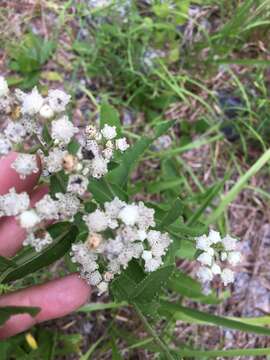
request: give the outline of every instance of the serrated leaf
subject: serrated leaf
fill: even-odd
[[[141,282],[145,275],[142,269],[136,260],[132,260],[128,265],[127,269],[126,269],[114,280],[112,282],[110,286],[110,290],[113,295],[115,300],[120,302],[125,301],[130,301],[132,292],[133,292],[134,288],[137,284]]]
[[[140,283],[136,285],[130,295],[130,299],[135,302],[144,303],[152,302],[156,297],[162,290],[167,283],[174,270],[175,266],[169,265],[171,266],[162,267],[146,276]]]
[[[21,314],[25,313],[30,315],[33,317],[37,315],[41,309],[37,307],[33,307],[15,306],[7,306],[3,307],[0,307],[0,325],[3,325],[12,315]]]
[[[117,197],[122,200],[127,201],[128,197],[126,193],[121,188],[114,184],[112,184],[104,178],[98,180],[96,179],[91,179],[89,182],[88,189],[92,194],[95,200],[100,204],[102,204],[108,201],[112,201],[115,197]]]
[[[178,219],[182,212],[183,208],[183,204],[181,200],[180,199],[176,199],[174,203],[171,207],[171,208],[168,212],[164,217],[161,222],[160,226],[161,228],[167,226],[168,226],[173,223]]]

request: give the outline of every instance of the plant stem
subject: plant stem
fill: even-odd
[[[171,354],[169,349],[165,343],[160,338],[156,332],[152,327],[150,323],[149,323],[147,319],[141,311],[139,307],[134,303],[133,305],[137,312],[141,320],[148,332],[153,338],[156,343],[162,351],[166,356],[166,359],[171,360],[175,360],[175,358]]]

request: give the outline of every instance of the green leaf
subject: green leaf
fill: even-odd
[[[182,305],[172,303],[165,301],[161,301],[161,309],[166,311],[170,313],[175,316],[179,313],[189,317],[197,323],[203,323],[212,324],[223,327],[241,331],[246,332],[263,335],[270,335],[270,329],[254,325],[247,324],[240,322],[242,321],[232,320],[227,318],[214,315],[182,306]]]
[[[73,139],[68,145],[67,148],[68,152],[73,155],[76,155],[80,147],[80,145],[77,140]]]
[[[169,211],[164,217],[161,222],[160,226],[161,228],[167,226],[168,226],[173,223],[178,219],[182,212],[183,208],[183,204],[181,200],[177,198]]]
[[[143,270],[137,261],[133,260],[128,264],[127,270],[126,268],[116,279],[111,282],[110,286],[110,290],[113,295],[115,300],[119,302],[125,301],[129,301],[136,285],[145,277],[144,271]]]
[[[128,177],[130,173],[136,165],[141,155],[142,155],[152,142],[151,139],[146,138],[142,138],[136,142],[135,145],[128,149],[121,158],[121,163],[118,167],[111,171],[106,177],[109,181],[119,186],[123,186],[126,184]]]
[[[77,228],[69,223],[59,223],[51,226],[48,230],[54,239],[53,243],[44,249],[42,252],[38,253],[30,248],[26,248],[13,258],[13,261],[18,265],[15,267],[11,267],[5,270],[0,277],[1,282],[5,283],[11,281],[19,279],[44,267],[49,265],[57,260],[63,256],[70,248],[72,243],[75,239],[77,234]]]
[[[9,267],[13,267],[16,266],[16,263],[13,261],[5,257],[1,256],[0,257],[0,272],[2,272]]]
[[[57,193],[62,193],[66,192],[66,189],[68,181],[68,175],[63,172],[65,171],[61,171],[57,173],[56,173],[51,176],[50,177],[50,194],[54,196]]]
[[[151,140],[153,141],[155,140],[167,132],[175,123],[175,121],[173,120],[170,121],[166,120],[165,121],[161,121],[155,124],[155,134],[153,139]]]
[[[199,350],[185,349],[181,349],[178,351],[174,351],[174,353],[181,357],[194,359],[195,358],[203,358],[201,359],[212,358],[210,359],[216,358],[223,357],[221,358],[227,357],[232,359],[232,358],[241,356],[250,357],[254,357],[254,359],[258,356],[270,355],[270,348],[246,348],[244,349],[240,349],[218,350]]]
[[[125,186],[127,182],[129,174],[133,170],[140,158],[143,153],[147,150],[151,143],[167,131],[174,123],[173,121],[164,121],[156,124],[155,134],[153,138],[143,137],[136,142],[134,146],[133,146],[124,153],[121,158],[121,162],[119,166],[110,172],[106,177],[109,181],[121,187]]]
[[[152,302],[162,290],[168,282],[174,270],[175,266],[169,265],[171,266],[162,267],[146,276],[145,278],[136,285],[130,295],[130,299],[135,302],[144,303]]]
[[[92,194],[94,198],[99,204],[103,204],[104,202],[111,201],[116,197],[120,198],[122,200],[127,201],[128,197],[127,195],[121,188],[114,184],[112,184],[103,177],[103,178],[98,180],[96,179],[91,179],[89,182],[88,189]]]
[[[184,179],[182,178],[174,178],[176,179],[164,180],[165,179],[152,182],[150,182],[147,186],[147,192],[151,194],[159,193],[163,191],[168,191],[166,190],[178,188],[178,191],[177,191],[179,194],[180,185],[182,185],[184,181]]]
[[[217,304],[221,302],[214,294],[208,295],[207,296],[202,293],[201,284],[197,281],[193,279],[189,276],[183,272],[179,271],[176,271],[171,277],[169,281],[168,286],[169,289],[178,293],[185,297],[190,298],[205,304]]]
[[[129,306],[127,302],[122,302],[118,303],[114,302],[108,303],[100,303],[96,302],[94,303],[90,303],[81,307],[76,311],[79,312],[88,313],[98,311],[110,309],[117,309],[125,306]]]
[[[237,196],[246,185],[249,180],[270,160],[270,149],[267,150],[267,151],[263,153],[259,159],[250,167],[248,171],[245,172],[228,192],[223,196],[221,201],[220,203],[213,213],[211,214],[207,220],[207,225],[215,223],[218,219],[224,212],[228,206]]]
[[[19,314],[27,313],[33,317],[37,315],[40,311],[41,309],[37,307],[33,307],[15,306],[7,306],[3,307],[0,307],[0,325],[3,325],[12,315]]]
[[[220,182],[219,182],[212,187],[206,191],[205,198],[200,206],[188,220],[187,223],[187,225],[191,225],[195,223],[200,217],[203,214],[205,209],[209,206],[216,196],[217,196],[224,185],[225,180],[224,180]]]
[[[101,129],[107,124],[111,126],[115,126],[117,130],[117,135],[120,136],[121,134],[121,124],[119,114],[117,110],[112,106],[109,104],[105,102],[104,101],[101,105],[100,110],[100,127]]]

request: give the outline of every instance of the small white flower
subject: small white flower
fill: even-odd
[[[113,154],[113,150],[109,148],[105,148],[102,152],[102,154],[106,160],[110,160],[112,158]]]
[[[119,138],[121,139],[117,139],[115,143],[116,143],[116,149],[117,149],[123,152],[125,151],[129,148],[129,144],[127,142],[126,138]]]
[[[146,251],[143,251],[142,255],[142,259],[146,260],[144,261],[150,261],[148,260],[152,259],[153,255],[152,257],[152,252],[150,251],[144,250]]]
[[[98,209],[88,215],[87,215],[83,218],[86,223],[88,227],[90,232],[100,232],[106,230],[108,226],[108,219],[105,213]]]
[[[224,285],[224,286],[228,286],[227,285],[234,282],[234,274],[232,270],[225,268],[221,273],[221,278]]]
[[[11,141],[15,143],[19,143],[23,141],[23,140],[26,135],[26,131],[23,125],[18,122],[14,122],[10,121],[4,131],[5,136]]]
[[[67,187],[67,191],[70,192],[75,193],[81,196],[87,191],[87,189],[89,181],[85,176],[77,174],[74,174],[69,176],[69,179]]]
[[[216,244],[220,242],[221,242],[221,237],[219,232],[212,229],[209,232],[208,238],[209,238],[211,244]]]
[[[24,114],[33,115],[37,114],[40,110],[43,104],[43,98],[39,93],[36,87],[28,94],[24,94],[22,104],[22,113]]]
[[[80,205],[80,201],[74,194],[70,193],[62,194],[63,193],[58,193],[55,195],[58,200],[58,206],[59,214],[60,218],[65,220],[73,217],[79,211]]]
[[[197,261],[198,261],[202,264],[204,265],[211,266],[213,261],[213,259],[212,255],[209,254],[209,252],[204,252],[198,256]]]
[[[209,239],[206,235],[201,235],[203,236],[200,236],[196,238],[195,237],[196,243],[196,248],[200,250],[206,251],[210,248],[211,244],[210,240]]]
[[[153,258],[145,262],[145,271],[148,272],[152,272],[158,269],[162,264],[162,259],[160,258]]]
[[[44,168],[50,173],[54,173],[62,170],[63,168],[63,161],[64,157],[69,153],[67,151],[57,148],[52,148],[54,149],[50,150],[48,156],[44,158]]]
[[[23,192],[19,194],[16,193],[15,188],[11,188],[7,194],[0,196],[0,213],[5,215],[6,216],[15,216],[24,211],[28,209],[30,204],[30,200],[29,195],[25,192]]]
[[[3,97],[7,95],[9,91],[8,85],[7,82],[4,77],[0,76],[0,97]]]
[[[207,267],[200,267],[197,272],[197,276],[202,283],[204,283],[211,282],[213,279],[213,274],[211,270]]]
[[[214,263],[212,267],[211,268],[212,273],[215,275],[220,275],[221,273],[221,269],[219,265],[215,263]]]
[[[138,206],[134,205],[126,205],[119,213],[118,218],[125,224],[130,226],[134,226],[137,221],[139,217]]]
[[[108,171],[107,165],[108,163],[108,161],[100,156],[96,156],[91,162],[91,174],[93,177],[98,179],[105,175]]]
[[[111,126],[107,124],[105,124],[105,125],[101,131],[102,136],[107,140],[109,140],[114,139],[117,135],[116,128],[115,126]]]
[[[64,91],[56,89],[54,90],[49,90],[48,95],[48,99],[49,105],[53,111],[59,113],[65,111],[65,109],[71,98],[72,97],[64,92]]]
[[[51,107],[47,104],[44,104],[41,108],[39,112],[40,116],[44,118],[45,119],[49,119],[53,117],[54,116],[54,112]]]
[[[112,201],[108,202],[105,202],[104,206],[105,208],[106,213],[109,217],[113,218],[117,218],[120,211],[125,205],[125,202],[120,200],[118,197],[115,197]]]
[[[34,228],[35,226],[41,222],[41,220],[35,210],[31,209],[32,210],[27,210],[21,213],[18,217],[20,224],[23,228],[28,229]]]
[[[26,154],[18,154],[18,155],[15,160],[11,165],[11,166],[20,176],[20,178],[25,179],[26,176],[30,175],[39,171],[39,168],[37,163],[37,159],[36,155]]]
[[[89,284],[95,286],[99,284],[102,280],[102,277],[99,271],[96,271],[92,273],[89,276]]]
[[[69,121],[67,116],[63,116],[63,117],[57,120],[53,120],[52,123],[52,127],[51,134],[52,138],[58,142],[65,143],[63,144],[68,144],[73,136],[80,130],[78,128],[73,126],[73,124]]]
[[[228,254],[227,252],[222,252],[220,256],[221,261],[223,261],[227,260]]]
[[[137,234],[138,240],[143,241],[147,238],[147,234],[145,230],[138,230]]]
[[[154,227],[155,225],[154,215],[155,213],[154,209],[146,207],[143,202],[139,202],[138,207],[139,217],[137,223],[138,226],[140,230],[146,230],[150,227]]]
[[[234,266],[241,262],[241,257],[242,259],[241,253],[237,251],[233,251],[228,253],[228,257],[227,259],[229,264],[233,265]]]
[[[8,154],[11,150],[12,148],[12,144],[9,139],[8,139],[4,136],[0,134],[0,155],[4,155]]]
[[[37,252],[38,252],[42,251],[45,247],[53,242],[53,239],[49,233],[45,231],[38,231],[35,233],[29,233],[23,243],[24,246],[30,245],[30,246],[34,247]]]
[[[162,257],[166,252],[166,248],[168,248],[163,246],[165,245],[161,242],[159,243],[158,243],[153,246],[152,246],[151,250],[154,257]]]
[[[88,138],[91,139],[95,139],[97,132],[97,131],[96,127],[92,125],[88,125],[85,129],[85,132]]]
[[[225,250],[230,251],[235,250],[237,241],[237,239],[233,238],[229,235],[226,235],[222,240],[223,245],[225,249]]]
[[[114,149],[114,146],[113,141],[109,140],[110,141],[107,141],[105,145],[107,149],[108,148],[112,150]]]
[[[160,241],[161,236],[161,232],[159,231],[154,230],[150,230],[147,235],[147,239],[150,246],[152,247],[159,243]]]
[[[37,212],[40,218],[46,220],[54,220],[59,218],[58,214],[59,208],[58,210],[58,205],[57,201],[53,200],[50,195],[47,194],[40,200],[35,204],[35,209]]]

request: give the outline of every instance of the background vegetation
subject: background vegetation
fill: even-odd
[[[270,351],[267,347],[267,329],[261,327],[269,324],[270,300],[269,288],[270,229],[269,214],[270,104],[269,100],[270,64],[269,41],[270,3],[262,0],[222,1],[126,1],[116,0],[104,7],[95,6],[99,1],[39,1],[29,0],[19,2],[7,1],[0,4],[1,29],[0,46],[1,72],[6,75],[10,84],[29,89],[38,83],[44,94],[49,87],[63,87],[73,95],[73,115],[76,123],[82,126],[89,121],[96,121],[99,115],[101,104],[108,101],[120,115],[124,134],[134,143],[141,133],[152,137],[159,121],[175,121],[173,126],[144,153],[128,184],[128,193],[138,199],[143,198],[149,202],[162,200],[168,207],[156,209],[162,214],[172,206],[190,221],[177,232],[182,234],[181,246],[176,252],[179,271],[169,280],[161,309],[166,316],[166,321],[155,318],[157,333],[150,332],[153,315],[149,321],[142,314],[141,318],[119,298],[119,302],[93,294],[92,302],[68,318],[38,326],[27,335],[23,334],[4,342],[0,348],[0,359],[146,359],[167,358],[153,340],[158,334],[163,344],[173,346],[172,356],[187,358],[216,358],[267,359]],[[208,296],[203,295],[199,285],[192,277],[196,269],[193,248],[187,238],[196,235],[196,222],[199,218],[205,224],[214,224],[223,233],[229,232],[242,239],[241,248],[244,258],[231,293],[220,290],[220,284],[215,284],[217,290]],[[67,258],[51,266],[0,288],[3,292],[46,280],[65,273],[71,266]],[[145,320],[150,327],[148,335],[145,331]],[[172,300],[176,305],[169,305],[168,299]],[[206,311],[214,315],[205,315]]]

